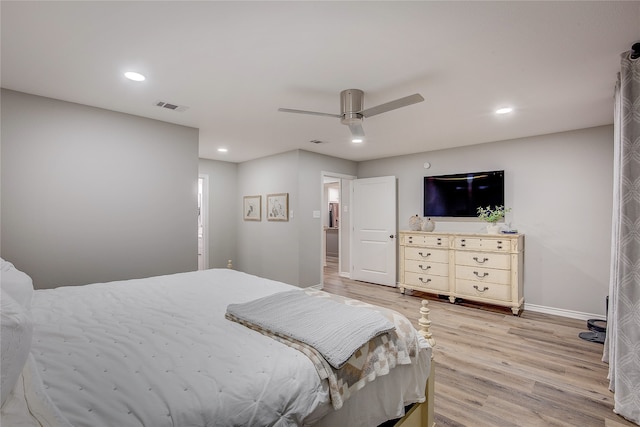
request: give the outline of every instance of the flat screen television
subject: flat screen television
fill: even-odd
[[[466,173],[424,177],[423,194],[423,216],[428,217],[477,217],[477,207],[497,206],[504,205],[504,171],[488,171],[482,172]]]

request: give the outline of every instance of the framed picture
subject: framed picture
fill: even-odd
[[[267,197],[267,214],[266,214],[268,221],[288,221],[288,193],[281,193],[277,194],[268,194]]]
[[[243,210],[244,220],[249,221],[261,221],[261,195],[255,196],[244,196],[243,205]]]

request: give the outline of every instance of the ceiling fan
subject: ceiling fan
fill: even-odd
[[[284,108],[279,108],[278,111],[284,112],[324,116],[339,118],[342,124],[348,125],[355,142],[364,137],[364,131],[362,125],[362,119],[370,117],[417,103],[424,101],[424,98],[418,93],[401,98],[370,108],[364,109],[364,91],[357,89],[347,89],[340,92],[340,106],[341,114],[336,114]]]

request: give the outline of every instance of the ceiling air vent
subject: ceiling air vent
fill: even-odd
[[[175,111],[182,112],[190,108],[186,106],[182,106],[162,101],[156,101],[154,104],[155,106]]]

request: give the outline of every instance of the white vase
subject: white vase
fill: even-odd
[[[487,233],[490,234],[501,234],[502,229],[502,225],[494,224],[488,224],[487,227]]]
[[[435,222],[430,219],[432,218],[423,218],[422,220],[421,227],[422,231],[428,232],[432,232],[435,228]]]
[[[422,222],[422,218],[417,215],[413,216],[411,216],[409,220],[409,229],[413,231],[417,231],[421,230]]]

